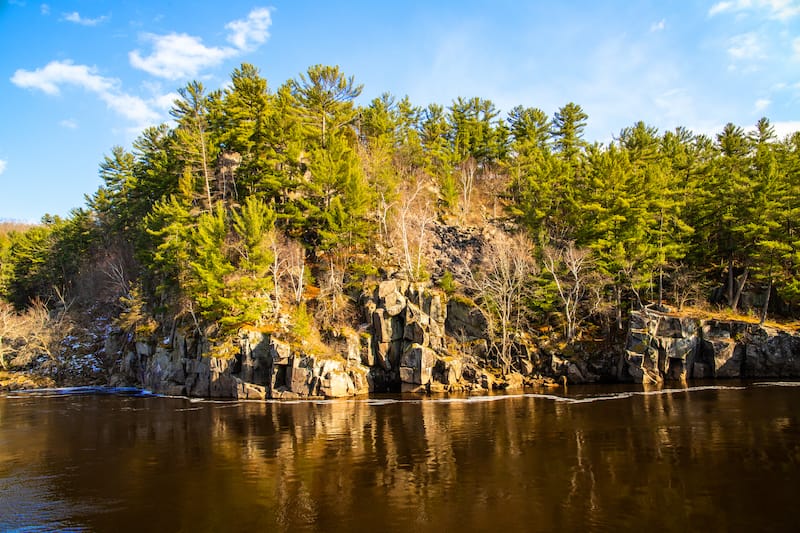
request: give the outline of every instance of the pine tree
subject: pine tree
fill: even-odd
[[[193,80],[185,87],[178,90],[180,98],[176,100],[173,109],[169,112],[175,119],[178,125],[174,133],[174,150],[184,165],[185,170],[198,177],[205,210],[210,212],[214,203],[212,196],[212,182],[214,178],[214,164],[218,150],[211,136],[209,129],[209,101],[202,83]]]
[[[571,102],[560,108],[556,113],[552,121],[552,132],[555,150],[563,160],[574,166],[578,163],[582,153],[588,144],[583,139],[583,133],[588,116],[579,105]]]
[[[353,77],[346,77],[337,66],[314,65],[297,79],[291,82],[292,95],[295,100],[295,111],[300,120],[305,125],[308,136],[317,141],[322,148],[327,147],[329,137],[339,129],[353,122],[358,115],[352,101],[361,94],[363,86],[355,84]]]

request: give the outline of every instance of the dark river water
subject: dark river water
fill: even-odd
[[[280,403],[228,403],[157,397],[128,390],[112,394],[82,390],[16,393],[0,396],[0,531],[404,531],[797,531],[800,521],[800,383],[723,383],[684,389],[646,390],[634,387],[570,388],[567,393],[455,398],[386,397],[344,401]]]

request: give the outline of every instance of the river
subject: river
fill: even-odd
[[[718,382],[687,388],[645,390],[640,386],[574,387],[559,393],[439,398],[392,396],[353,400],[286,402],[218,402],[160,397],[136,390],[73,389],[0,395],[0,531],[403,531],[785,531],[797,528],[800,487],[800,383],[756,383]]]

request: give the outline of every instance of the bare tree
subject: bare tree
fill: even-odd
[[[496,317],[500,332],[500,344],[499,357],[505,373],[511,369],[511,338],[515,324],[520,323],[519,318],[524,308],[523,301],[530,285],[530,277],[536,273],[537,267],[532,255],[533,247],[528,238],[523,235],[510,236],[504,233],[498,233],[488,242],[484,252],[480,270],[477,274],[470,272],[469,286],[479,295],[482,304],[490,314]]]
[[[695,274],[686,266],[681,264],[672,272],[670,276],[673,292],[675,305],[681,310],[690,302],[695,302],[699,299],[701,291],[701,285]]]
[[[461,187],[461,212],[462,220],[470,209],[472,196],[473,191],[478,170],[478,166],[476,160],[470,156],[461,163],[458,176]]]
[[[394,240],[399,240],[401,251],[401,267],[411,280],[418,281],[423,274],[425,253],[428,236],[428,227],[435,218],[429,197],[425,194],[427,190],[427,182],[419,178],[412,188],[406,191],[398,205],[394,231]]]
[[[334,257],[329,262],[328,268],[321,277],[320,282],[320,291],[317,303],[316,317],[321,327],[328,330],[344,319],[347,306],[347,297],[344,291],[344,276],[345,270]]]
[[[573,241],[568,241],[565,245],[558,247],[548,246],[542,251],[544,267],[553,279],[561,302],[566,324],[565,334],[568,341],[572,341],[577,332],[577,328],[583,318],[580,314],[580,307],[583,301],[590,292],[590,286],[589,279],[592,262],[589,250],[577,248]]]
[[[272,272],[276,287],[281,286],[289,292],[293,304],[299,304],[302,300],[305,288],[306,267],[305,258],[305,250],[299,242],[285,238],[275,239],[273,251],[275,257]],[[276,301],[280,306],[280,288],[276,288]]]

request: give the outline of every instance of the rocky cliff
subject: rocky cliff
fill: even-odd
[[[617,367],[617,378],[622,381],[658,383],[668,380],[715,378],[800,378],[800,336],[770,327],[738,321],[728,321],[712,319],[703,320],[643,310],[631,314],[630,326],[625,349]]]
[[[165,340],[132,343],[119,332],[109,334],[104,351],[119,354],[119,362],[112,376],[112,384],[133,383],[164,394],[243,399],[341,397],[393,390],[437,392],[483,390],[521,386],[524,378],[518,374],[500,377],[479,364],[488,347],[488,319],[474,304],[462,299],[447,300],[446,296],[425,283],[411,283],[399,278],[382,282],[362,293],[359,301],[362,323],[357,330],[341,334],[345,353],[334,357],[315,354],[302,342],[291,344],[274,334],[245,329],[240,332],[237,343],[211,357],[209,344],[177,333]]]

